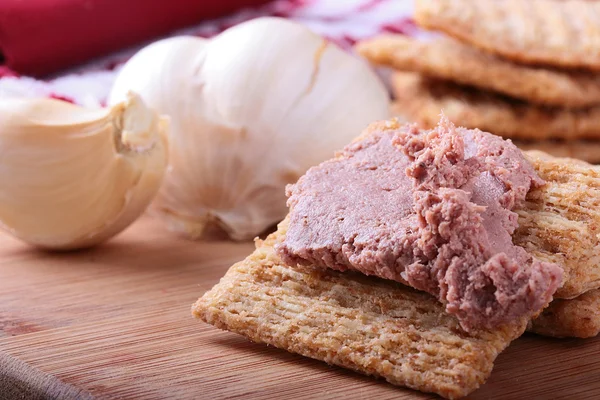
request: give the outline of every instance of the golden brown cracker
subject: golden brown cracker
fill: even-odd
[[[431,128],[436,125],[442,111],[452,121],[458,125],[470,128],[478,128],[508,138],[531,140],[561,139],[566,140],[581,139],[600,140],[600,107],[574,110],[533,105],[493,93],[480,91],[474,88],[458,85],[450,82],[426,78],[414,73],[396,72],[392,78],[395,100],[393,107],[393,114],[401,115],[409,120],[417,122],[425,128]]]
[[[243,261],[232,266],[220,282],[194,304],[192,310],[195,316],[217,327],[244,335],[256,342],[265,343],[296,353],[350,369],[368,375],[383,377],[390,383],[437,394],[447,398],[458,398],[468,394],[484,383],[491,372],[495,358],[513,340],[523,333],[527,322],[516,322],[495,331],[479,331],[469,334],[461,329],[457,320],[444,312],[444,307],[433,297],[425,293],[415,291],[398,283],[353,273],[342,273],[322,268],[294,268],[284,265],[274,251],[274,245],[284,238],[287,226],[284,220],[277,232],[269,236],[264,242],[258,241],[256,251]]]
[[[571,300],[561,299],[554,300],[541,314],[528,325],[528,331],[542,335],[562,338],[567,337],[588,338],[597,336],[600,331],[600,289],[596,289],[583,294]]]
[[[546,181],[545,186],[529,191],[525,206],[515,211],[519,214],[519,226],[513,236],[514,243],[523,247],[530,253],[539,259],[559,264],[565,271],[564,284],[555,294],[555,298],[573,298],[586,292],[600,287],[600,166],[594,166],[579,160],[575,161],[568,158],[556,158],[540,152],[534,151],[524,153],[536,170],[540,177]]]
[[[530,141],[514,140],[514,142],[522,151],[538,150],[556,157],[563,157],[581,160],[593,164],[600,164],[600,140],[596,141],[586,140],[574,140],[566,141],[554,140]]]
[[[578,71],[570,71],[519,65],[448,38],[441,38],[425,41],[401,35],[383,35],[357,43],[356,50],[364,57],[375,64],[387,66],[403,71],[415,72],[431,77],[486,89],[538,104],[571,108],[581,108],[600,104],[600,74]]]
[[[415,20],[421,26],[427,29],[438,30],[481,49],[521,63],[551,65],[572,68],[583,68],[600,71],[600,1],[574,0],[417,0],[415,8]]]

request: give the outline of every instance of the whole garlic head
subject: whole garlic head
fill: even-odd
[[[146,107],[139,96],[130,94],[125,101],[110,108],[100,109],[87,109],[62,101],[50,99],[0,99],[0,182],[0,227],[22,240],[36,246],[52,249],[73,249],[86,247],[102,242],[123,230],[145,210],[158,191],[167,165],[167,120]]]
[[[150,106],[171,117],[169,169],[152,209],[166,218],[172,228],[194,237],[199,237],[207,224],[215,223],[224,228],[234,240],[251,238],[283,218],[286,213],[285,185],[296,181],[308,168],[329,158],[362,131],[369,123],[389,117],[389,97],[385,88],[368,65],[318,36],[300,24],[284,19],[267,17],[252,20],[233,27],[210,40],[188,37],[177,37],[157,42],[141,50],[121,69],[110,96],[109,103],[119,102],[130,89],[138,92]]]

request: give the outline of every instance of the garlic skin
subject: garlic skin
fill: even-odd
[[[264,17],[239,24],[209,40],[182,36],[159,41],[143,49],[125,64],[116,80],[109,98],[111,104],[120,101],[130,89],[139,93],[150,106],[171,117],[169,166],[164,183],[151,208],[165,218],[171,228],[194,238],[199,238],[208,224],[218,224],[236,241],[252,238],[283,218],[287,211],[284,185],[294,182],[310,167],[327,159],[358,135],[372,121],[389,118],[389,96],[385,87],[365,62],[349,54],[297,23],[282,18]]]
[[[84,248],[103,242],[123,230],[142,214],[159,189],[167,164],[167,119],[148,109],[139,96],[130,94],[125,101],[110,108],[98,109],[87,109],[62,101],[50,99],[0,99],[0,106],[0,193],[0,227],[29,244],[43,248],[65,250]]]

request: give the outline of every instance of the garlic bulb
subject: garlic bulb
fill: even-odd
[[[0,99],[0,182],[0,226],[24,241],[40,247],[54,249],[72,249],[86,247],[102,242],[124,229],[144,211],[159,189],[167,164],[166,120],[147,108],[139,96],[130,95],[127,100],[109,109],[86,109],[63,101],[48,99]]]
[[[296,181],[308,168],[329,158],[358,134],[371,122],[389,117],[389,100],[387,90],[366,64],[298,24],[284,19],[267,17],[252,20],[233,27],[210,40],[184,36],[159,41],[141,50],[121,70],[110,95],[109,103],[120,101],[129,89],[138,92],[150,106],[171,117],[169,168],[163,186],[151,208],[166,218],[172,228],[194,237],[199,237],[207,224],[217,223],[235,239],[251,238],[283,218],[286,213],[285,185]]]

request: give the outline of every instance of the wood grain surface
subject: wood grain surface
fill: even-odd
[[[73,253],[53,254],[36,251],[4,235],[0,236],[0,399],[223,399],[227,398],[270,399],[432,399],[436,397],[401,388],[277,349],[249,342],[245,338],[214,328],[191,318],[190,305],[217,281],[231,264],[249,254],[254,246],[250,243],[235,244],[224,241],[191,242],[166,232],[158,222],[145,217],[123,234],[98,249]],[[515,342],[499,358],[490,380],[469,399],[600,399],[600,340],[558,340],[526,335]]]

